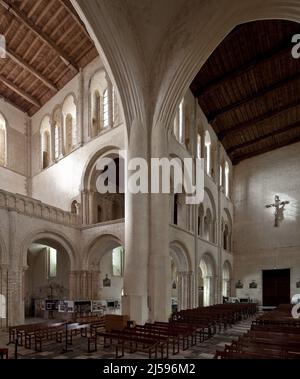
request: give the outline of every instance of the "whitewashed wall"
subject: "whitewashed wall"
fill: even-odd
[[[239,296],[250,296],[262,300],[262,269],[275,269],[291,268],[291,295],[300,292],[296,287],[296,282],[300,280],[300,193],[300,144],[298,143],[256,157],[242,162],[235,168],[234,177],[234,208],[235,212],[234,233],[235,268],[235,279],[244,282],[244,288],[236,291]],[[274,195],[279,195],[281,199],[290,201],[284,213],[284,219],[278,228],[274,228],[274,209],[265,208],[266,204],[274,203]],[[258,282],[258,289],[249,289],[249,283],[252,279]]]

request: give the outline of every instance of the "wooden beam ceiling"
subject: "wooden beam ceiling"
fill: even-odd
[[[299,24],[285,20],[263,20],[245,23],[231,32],[213,52],[196,76],[190,87],[199,104],[230,158],[236,163],[242,160],[297,141],[300,134],[300,70],[299,61],[291,56],[291,50],[294,45],[291,41],[293,36],[299,32]]]
[[[17,54],[7,47],[6,50],[6,55],[23,68],[30,72],[32,74],[38,79],[44,83],[47,87],[56,92],[58,90],[57,86],[48,79],[41,73],[34,68],[23,59]]]
[[[286,86],[291,83],[300,79],[300,72],[290,76],[289,77],[279,81],[280,82],[275,83],[270,86],[263,89],[263,90],[259,91],[255,94],[224,107],[217,110],[207,116],[208,122],[211,123],[215,123],[217,118],[228,112],[234,111],[240,107],[248,104],[256,100],[262,100],[263,102],[263,97],[273,92]]]
[[[285,140],[285,139],[278,143],[274,144],[270,147],[270,146],[259,149],[249,153],[242,154],[237,156],[232,159],[232,163],[235,165],[237,164],[243,160],[251,158],[268,152],[282,147],[290,145],[295,143],[300,142],[300,135],[297,137],[293,137],[289,139]]]
[[[203,97],[208,93],[219,88],[221,86],[225,84],[226,82],[231,81],[244,74],[252,70],[259,64],[265,63],[270,60],[276,59],[278,56],[289,53],[290,54],[291,49],[290,45],[290,41],[285,41],[283,44],[267,52],[260,56],[258,56],[242,65],[238,68],[232,71],[227,73],[221,77],[218,78],[213,81],[209,82],[206,86],[202,87],[200,86],[199,90],[194,93],[194,97]]]
[[[39,108],[41,107],[41,105],[38,100],[37,100],[30,95],[28,93],[21,89],[12,82],[4,77],[1,73],[0,76],[0,81],[6,86],[12,90],[17,94],[27,101]]]
[[[225,129],[218,133],[218,137],[222,143],[226,137],[234,135],[241,133],[247,128],[254,126],[270,119],[294,108],[298,106],[299,106],[299,100],[297,99],[291,103],[277,108],[277,109],[269,111],[259,116],[247,121],[235,125],[225,130]]]
[[[290,124],[281,128],[263,135],[254,139],[252,139],[246,142],[236,145],[233,146],[228,149],[227,148],[227,153],[230,155],[236,151],[240,149],[241,149],[252,146],[268,138],[274,137],[279,135],[288,131],[294,130],[300,127],[300,122],[295,122],[297,123]]]
[[[46,44],[61,57],[63,62],[74,71],[77,72],[79,71],[79,68],[75,62],[51,39],[49,38],[47,34],[30,19],[26,14],[26,13],[21,10],[13,3],[9,0],[0,0],[0,4],[10,13],[14,16],[20,21],[36,35]]]
[[[87,31],[84,25],[78,17],[76,13],[75,12],[73,7],[71,7],[70,2],[65,0],[58,0],[61,5],[65,8],[76,22],[77,24],[86,36],[86,37],[90,38],[90,36]]]

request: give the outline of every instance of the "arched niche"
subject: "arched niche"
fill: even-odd
[[[192,274],[190,258],[187,250],[185,246],[181,242],[177,241],[173,241],[170,245],[171,269],[171,298],[172,310],[173,312],[178,310],[190,308],[192,307]]]
[[[90,243],[86,250],[86,257],[84,265],[86,265],[87,270],[90,274],[90,297],[93,299],[101,300],[109,313],[113,312],[120,315],[121,311],[122,296],[124,295],[124,283],[125,253],[123,244],[119,238],[110,234],[106,234],[97,238]]]
[[[226,260],[223,265],[222,272],[222,296],[226,298],[231,296],[232,276],[232,267],[229,261],[227,260]]]
[[[71,152],[75,148],[77,144],[77,133],[78,135],[77,126],[77,102],[76,98],[74,94],[70,94],[65,97],[62,105],[63,127],[64,145],[65,153],[67,154]]]
[[[199,306],[207,306],[215,304],[215,292],[216,288],[215,283],[216,271],[216,267],[215,262],[213,256],[209,253],[205,253],[200,260],[199,267],[198,290],[199,302]]]
[[[82,194],[83,214],[83,222],[87,224],[94,224],[116,220],[123,219],[125,214],[124,193],[124,175],[125,173],[124,160],[120,155],[118,149],[108,148],[93,155],[91,158],[85,169],[82,181]],[[98,180],[101,175],[109,172],[110,171],[116,175],[115,178],[110,178],[105,182],[105,186],[111,184],[115,187],[116,193],[109,192],[107,193],[101,193]],[[102,158],[105,160],[104,170],[100,170],[98,164]]]
[[[52,310],[48,312],[47,308],[45,308],[45,300],[66,300],[70,299],[70,285],[71,261],[68,253],[64,246],[53,236],[34,239],[29,246],[27,252],[27,264],[24,279],[24,307],[25,317],[43,317],[54,318],[58,317],[58,313]]]

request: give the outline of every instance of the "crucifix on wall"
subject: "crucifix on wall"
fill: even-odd
[[[284,211],[285,205],[289,204],[289,201],[281,201],[278,195],[275,195],[275,200],[273,204],[266,205],[266,208],[270,208],[274,207],[275,209],[275,214],[274,212],[275,217],[274,227],[279,227],[279,223],[283,220],[284,216]]]

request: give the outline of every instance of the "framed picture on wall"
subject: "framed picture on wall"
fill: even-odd
[[[103,280],[103,287],[111,287],[111,279],[109,279],[107,273],[106,276]]]
[[[243,284],[241,280],[238,280],[235,285],[235,288],[238,289],[242,289],[243,288]]]
[[[256,289],[257,287],[258,286],[256,281],[252,280],[249,284],[249,288],[252,289]]]

